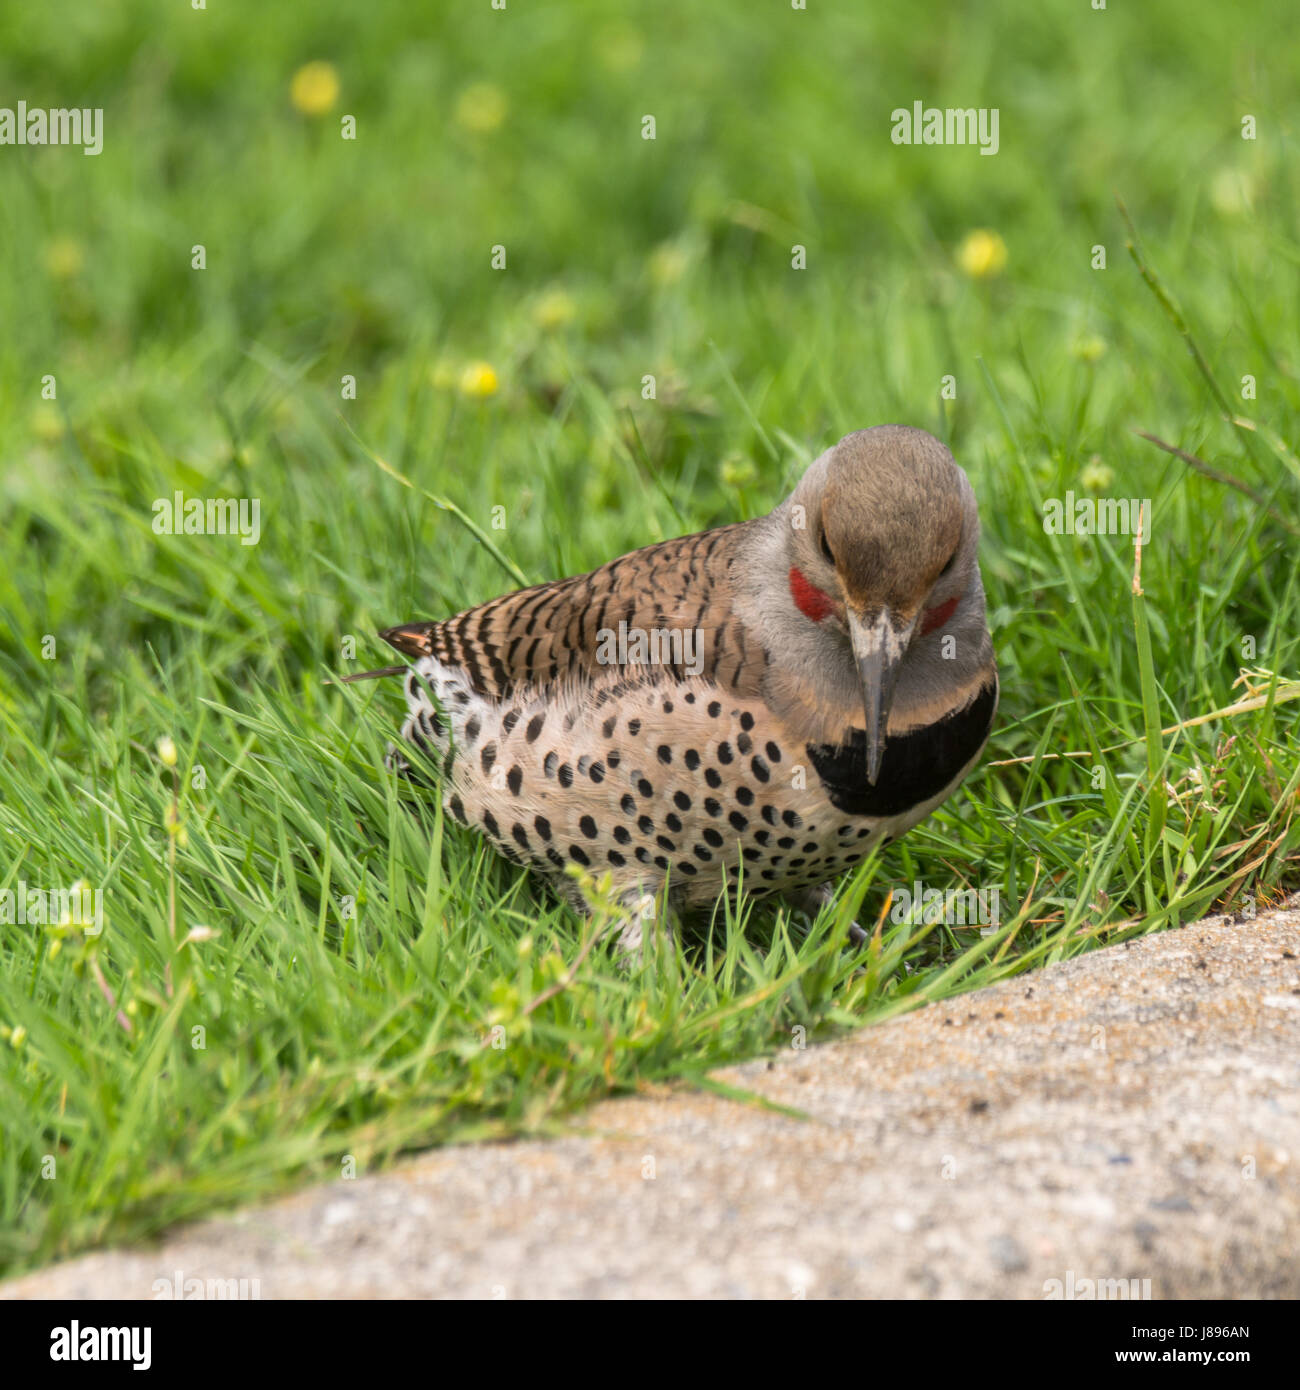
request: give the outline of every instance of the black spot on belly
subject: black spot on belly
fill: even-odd
[[[997,685],[995,680],[984,686],[971,704],[929,726],[887,739],[879,775],[875,787],[867,784],[865,730],[854,730],[850,743],[842,745],[807,745],[807,752],[835,808],[853,815],[890,816],[899,814],[941,793],[983,746],[991,726],[997,701]]]

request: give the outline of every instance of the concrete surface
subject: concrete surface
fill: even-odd
[[[438,1150],[384,1174],[337,1182],[175,1232],[158,1249],[93,1254],[1,1286],[5,1298],[154,1296],[154,1280],[245,1280],[258,1297],[1046,1297],[1054,1280],[1075,1297],[1149,1292],[1150,1297],[1300,1297],[1300,912],[1292,909],[1237,923],[1218,918],[1101,952],[924,1010],[835,1043],[725,1070],[719,1077],[813,1116],[808,1122],[699,1092],[613,1100],[585,1112],[582,1137]]]

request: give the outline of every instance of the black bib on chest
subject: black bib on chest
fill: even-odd
[[[833,806],[848,814],[885,817],[901,814],[941,793],[980,749],[987,737],[996,707],[997,685],[995,680],[983,687],[969,705],[930,725],[887,739],[876,786],[867,784],[865,730],[854,729],[849,743],[838,745],[807,745],[807,752]]]

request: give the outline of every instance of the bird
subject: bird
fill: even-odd
[[[386,760],[394,771],[414,778],[413,748],[439,783],[445,813],[484,836],[500,854],[546,878],[580,911],[591,910],[577,870],[609,878],[621,956],[638,953],[682,916],[713,906],[722,893],[739,889],[813,912],[833,898],[836,881],[875,848],[899,838],[947,799],[975,766],[994,722],[1000,688],[978,559],[979,515],[971,483],[944,443],[918,427],[879,425],[849,433],[811,462],[790,495],[766,515],[636,549],[584,574],[517,590],[441,620],[406,622],[378,634],[409,662],[344,678],[404,673],[407,716]]]

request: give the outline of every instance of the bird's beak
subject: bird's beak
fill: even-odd
[[[873,617],[858,613],[848,607],[847,618],[853,652],[862,687],[866,724],[867,782],[874,786],[878,777],[884,753],[888,718],[903,658],[915,625],[915,618],[900,629],[896,628],[887,607]]]

